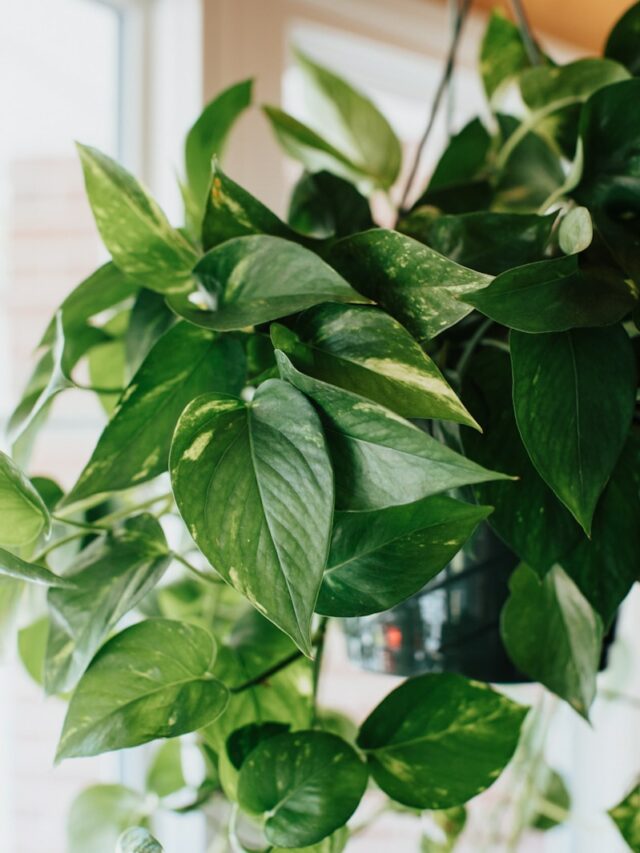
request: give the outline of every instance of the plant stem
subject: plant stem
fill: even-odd
[[[465,346],[464,350],[458,362],[457,369],[457,375],[461,378],[468,363],[471,357],[487,331],[494,322],[490,319],[485,319],[478,327]]]
[[[511,0],[512,7],[529,60],[532,65],[537,66],[542,63],[542,58],[541,53],[534,36],[525,10],[521,0]]]
[[[100,519],[100,523],[111,525],[112,522],[120,520],[129,516],[133,513],[150,507],[162,501],[166,501],[173,498],[172,493],[165,493],[165,494],[154,497],[140,503],[114,512]]]
[[[183,556],[175,552],[172,552],[171,556],[177,561],[181,563],[186,569],[196,576],[202,581],[217,586],[224,583],[223,579],[218,576],[209,574],[199,569]]]
[[[303,657],[303,653],[297,649],[286,657],[262,672],[238,686],[229,688],[229,693],[234,694],[243,692],[246,690],[259,685],[281,671],[286,668],[299,659]]]
[[[259,685],[298,660],[304,657],[303,652],[297,649],[287,656],[262,672],[243,683],[235,687],[229,688],[229,692],[233,694],[241,693],[246,690]],[[324,638],[326,630],[326,624],[321,623],[316,633],[312,639],[312,645],[317,647],[324,644]],[[315,660],[318,661],[318,654]]]
[[[70,542],[86,536],[87,532],[86,530],[80,530],[54,541],[40,551],[32,558],[31,562],[38,563],[50,553],[66,544]]]
[[[84,530],[88,532],[103,532],[110,529],[108,526],[96,523],[83,522],[71,519],[67,519],[54,513],[51,517],[57,522]]]
[[[444,95],[446,91],[455,66],[457,51],[464,23],[471,4],[471,0],[462,0],[457,12],[453,26],[453,32],[442,76],[440,80],[433,99],[428,120],[418,146],[399,204],[399,211],[400,215],[406,212],[405,208],[417,173],[423,152],[434,125]]]
[[[320,677],[326,637],[326,633],[328,625],[328,617],[322,616],[319,623],[317,634],[316,654],[313,665],[313,684],[312,688],[313,710],[312,724],[316,722],[317,716],[317,701]]]

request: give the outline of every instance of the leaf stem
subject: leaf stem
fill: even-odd
[[[189,571],[202,581],[217,586],[224,583],[224,580],[220,577],[216,575],[212,575],[199,569],[186,558],[180,554],[173,552],[171,554],[172,558],[180,563]]]
[[[116,387],[112,388],[99,386],[81,384],[74,381],[74,387],[79,390],[83,390],[105,395],[121,395],[125,389],[124,387]]]
[[[471,0],[462,0],[457,12],[453,25],[453,31],[444,69],[433,99],[428,120],[418,145],[414,159],[406,181],[399,205],[399,215],[406,213],[406,206],[419,166],[423,152],[432,130],[444,95],[447,90],[455,65],[457,52],[464,23],[471,4]]]
[[[262,672],[243,683],[234,687],[229,688],[229,693],[236,694],[261,684],[268,679],[304,657],[302,650],[296,649],[284,658]],[[318,647],[324,644],[324,639],[326,631],[326,623],[321,623],[318,629],[312,639],[312,645]],[[319,660],[317,655],[315,660]]]
[[[31,562],[38,563],[50,553],[66,544],[70,542],[86,536],[87,532],[86,530],[80,530],[59,539],[55,540],[36,554],[32,559]]]
[[[313,664],[313,680],[312,685],[313,711],[312,724],[316,723],[317,715],[317,702],[320,678],[325,645],[326,635],[328,624],[328,616],[321,616],[317,632],[316,653]]]
[[[471,357],[487,331],[494,322],[488,318],[481,323],[467,343],[459,360],[457,366],[457,375],[461,378],[468,363]]]
[[[72,519],[65,518],[54,513],[52,514],[52,518],[59,523],[74,527],[90,532],[102,532],[111,529],[106,525],[95,523],[84,522]]]

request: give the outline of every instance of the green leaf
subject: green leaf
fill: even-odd
[[[129,376],[135,374],[155,344],[168,330],[175,321],[175,315],[168,307],[164,298],[160,293],[146,289],[141,289],[132,307],[125,336],[125,351]]]
[[[320,841],[345,824],[359,804],[367,783],[367,769],[351,746],[334,735],[316,730],[289,734],[281,734],[264,741],[253,750],[243,764],[240,773],[238,788],[239,802],[242,808],[252,813],[265,815],[265,834],[271,844],[289,847],[304,847]]]
[[[185,143],[185,164],[188,186],[197,214],[195,221],[200,226],[212,177],[212,159],[216,154],[219,158],[224,150],[230,130],[240,115],[251,104],[253,80],[245,80],[226,89],[207,104],[195,123],[188,132]]]
[[[610,625],[619,606],[639,576],[637,556],[640,550],[640,437],[635,430],[630,435],[596,509],[590,541],[584,538],[560,562],[602,618],[606,626]]]
[[[305,93],[311,102],[311,112],[319,130],[339,149],[345,152],[361,171],[372,179],[377,186],[388,188],[394,183],[399,173],[402,157],[400,142],[386,119],[368,98],[353,88],[345,81],[327,69],[314,62],[300,51],[296,51],[297,63],[303,72],[307,86]]]
[[[332,543],[322,586],[316,607],[316,612],[331,616],[361,616],[387,610],[417,592],[452,559],[477,526],[490,512],[492,508],[463,504],[448,497],[436,496],[415,503],[367,512],[337,512],[335,516]]]
[[[179,232],[171,227],[164,214],[135,178],[114,161],[94,148],[79,145],[78,149],[83,169],[86,189],[99,232],[115,263],[124,273],[150,289],[165,293],[179,292],[191,288],[191,269],[197,257],[193,248]]]
[[[264,234],[300,242],[306,245],[311,241],[295,232],[264,205],[239,185],[226,176],[215,161],[212,166],[212,182],[208,197],[202,231],[203,249],[208,250],[230,239],[258,234]]]
[[[559,810],[560,814],[564,812],[568,819],[571,806],[571,795],[562,776],[547,766],[547,773],[538,803],[539,813],[535,815],[531,825],[535,830],[547,831],[564,822],[561,818],[551,817],[543,811],[545,804],[549,804]]]
[[[45,674],[45,688],[49,693],[66,691],[72,688],[104,640],[122,617],[154,587],[171,562],[162,528],[151,515],[138,515],[120,524],[109,533],[93,541],[75,560],[67,578],[73,585],[72,589],[52,589],[48,596],[51,624],[47,647]]]
[[[201,396],[186,408],[177,426],[171,452],[171,478],[177,505],[195,542],[217,571],[262,613],[286,633],[309,655],[311,620],[327,557],[333,509],[333,476],[320,421],[311,404],[289,384],[275,379],[262,383],[249,406],[232,398],[214,394]]]
[[[352,181],[368,191],[373,189],[369,176],[343,152],[339,150],[313,129],[277,107],[273,106],[264,106],[263,111],[271,125],[273,131],[281,146],[289,156],[299,161],[309,172],[328,171],[347,180]]]
[[[227,740],[226,748],[228,756],[235,769],[239,770],[250,753],[262,742],[272,737],[288,732],[290,725],[277,722],[263,722],[249,724],[233,731]]]
[[[227,689],[211,675],[216,650],[213,638],[201,628],[185,623],[159,619],[143,621],[122,631],[103,646],[80,681],[70,701],[56,757],[57,761],[65,758],[95,755],[108,751],[136,746],[156,739],[174,737],[199,729],[224,711],[228,698]]]
[[[289,847],[274,847],[270,848],[270,853],[341,853],[346,847],[349,837],[349,832],[347,826],[342,826],[332,834],[316,844],[293,848]]]
[[[519,73],[530,65],[526,50],[518,27],[508,19],[502,10],[496,8],[492,10],[482,42],[480,54],[480,70],[485,90],[488,99],[491,103],[505,86],[517,77]]]
[[[640,3],[634,3],[619,19],[609,34],[604,51],[605,56],[622,64],[635,76],[640,75]]]
[[[547,199],[565,183],[565,176],[559,156],[546,140],[535,132],[531,132],[527,121],[520,122],[512,116],[498,114],[497,118],[504,141],[498,160],[499,174],[495,190],[494,208],[498,210],[533,213],[546,206]]]
[[[457,264],[411,238],[392,231],[377,229],[343,239],[334,244],[329,254],[329,261],[360,293],[378,303],[405,327],[421,343],[425,343],[466,316],[472,309],[460,301],[465,295],[489,284],[490,277]]]
[[[510,340],[513,371],[513,396],[516,419],[523,442],[536,469],[589,535],[596,504],[622,450],[630,425],[635,402],[636,375],[633,350],[625,331],[620,326],[603,329],[576,329],[566,332],[532,335],[512,331]]]
[[[464,300],[495,321],[522,332],[561,332],[575,328],[610,325],[618,322],[630,312],[637,303],[636,291],[620,274],[610,267],[597,267],[582,263],[580,257],[575,255],[540,261],[505,271],[495,278],[488,287],[464,296]]]
[[[483,434],[465,428],[460,432],[466,456],[480,464],[494,466],[518,477],[517,482],[494,482],[474,486],[474,494],[478,501],[495,507],[488,521],[497,533],[520,558],[542,573],[575,545],[580,536],[580,529],[567,509],[561,504],[533,466],[518,432],[512,405],[512,381],[510,361],[507,353],[495,347],[482,347],[475,351],[463,378],[462,391],[464,400],[483,426]]]
[[[51,520],[47,509],[37,490],[8,455],[0,452],[0,545],[12,548],[19,548],[31,545],[42,534],[48,535],[51,527]]]
[[[49,620],[47,615],[18,631],[18,650],[21,662],[32,679],[41,687],[44,682],[44,665],[47,639],[49,630]]]
[[[45,421],[54,399],[59,393],[75,386],[71,375],[73,368],[94,347],[110,340],[110,335],[103,330],[89,325],[74,325],[68,337],[66,333],[62,316],[59,310],[54,317],[55,337],[51,349],[46,351],[40,359],[30,379],[22,399],[11,416],[9,423],[9,434],[15,455],[22,459],[28,459],[35,436]]]
[[[130,827],[119,837],[116,848],[115,853],[162,853],[163,848],[157,840],[145,829],[141,827]]]
[[[298,320],[292,332],[282,326],[272,325],[271,334],[274,346],[286,353],[298,370],[376,401],[406,417],[448,419],[478,428],[435,364],[401,325],[382,310],[367,306],[351,306],[326,303],[306,311]]]
[[[410,807],[422,809],[442,809],[462,804],[487,788],[495,781],[515,750],[521,726],[528,709],[518,705],[485,685],[452,673],[425,675],[407,680],[387,696],[374,710],[361,727],[358,744],[366,752],[372,774],[378,785],[393,799]]]
[[[323,414],[323,423],[332,457],[336,489],[336,508],[342,510],[375,510],[399,504],[408,504],[434,494],[461,486],[490,479],[502,479],[505,475],[484,469],[453,451],[411,423],[376,403],[302,374],[295,369],[284,354],[278,350],[276,354],[281,375],[315,402]]]
[[[591,244],[593,237],[593,226],[590,213],[587,208],[578,206],[570,210],[560,221],[558,232],[558,240],[560,248],[567,255],[575,254],[586,250]]]
[[[161,798],[166,797],[185,787],[186,783],[182,766],[182,745],[180,739],[176,738],[161,743],[148,769],[146,779],[146,789],[154,793]]]
[[[93,317],[108,309],[112,308],[134,295],[139,289],[138,284],[124,275],[113,262],[107,262],[79,284],[62,302],[58,310],[61,314],[64,328],[67,335],[73,334],[74,330],[81,328]],[[53,344],[55,339],[55,317],[49,324],[38,346],[48,346]]]
[[[600,660],[603,631],[602,622],[575,584],[559,565],[554,566],[542,579],[528,566],[522,564],[509,579],[510,595],[501,613],[501,634],[509,655],[519,670],[565,700],[586,719],[596,693],[596,678]]]
[[[95,785],[82,791],[72,803],[68,818],[67,829],[67,853],[114,853],[121,832],[132,825],[144,822],[149,813],[149,808],[142,794],[120,785]]]
[[[217,390],[224,393],[239,393],[244,382],[245,370],[244,354],[240,342],[229,337],[219,336],[185,323],[179,323],[167,331],[154,346],[120,399],[114,415],[103,432],[91,457],[75,485],[65,499],[65,505],[69,506],[89,496],[128,488],[147,481],[167,470],[169,452],[172,436],[180,414],[188,403],[205,391]]]
[[[639,853],[640,849],[640,783],[628,793],[624,799],[608,812],[608,813],[616,825],[625,841],[634,853]]]
[[[228,735],[242,726],[276,720],[295,729],[307,728],[311,723],[311,663],[306,659],[300,659],[268,679],[249,688],[231,694],[226,711],[202,731],[205,740],[219,753],[225,753]],[[250,610],[238,622],[219,648],[213,674],[232,690],[257,677],[274,665],[290,656],[296,650],[291,640],[255,610]]]
[[[515,267],[542,260],[557,215],[540,216],[533,214],[482,212],[440,216],[427,221],[418,231],[414,230],[411,235],[425,243],[436,251],[463,266],[493,275],[502,273]]]
[[[208,252],[194,269],[204,288],[194,300],[183,296],[170,299],[171,308],[191,322],[200,326],[221,331],[239,330],[298,312],[325,301],[354,302],[366,301],[337,273],[314,253],[295,243],[277,237],[257,235],[230,240]]]
[[[640,112],[628,107],[640,98],[640,80],[632,79],[609,86],[594,94],[583,107],[580,120],[580,136],[582,147],[582,177],[573,194],[578,202],[587,206],[591,213],[597,230],[620,266],[638,283],[640,279],[640,230],[638,223],[640,211],[640,160],[637,154],[637,141],[640,134]],[[615,145],[610,141],[615,137]]]
[[[51,587],[67,587],[72,588],[76,585],[70,579],[56,575],[43,566],[28,562],[5,550],[0,547],[0,574],[14,579]]]
[[[493,196],[493,189],[486,179],[487,163],[492,143],[491,137],[479,118],[474,118],[449,140],[448,145],[437,164],[426,190],[414,204],[414,208],[424,205],[432,205],[447,213],[459,214],[479,210],[488,207]]]
[[[565,65],[555,66],[548,65],[531,68],[523,72],[520,77],[520,87],[523,100],[532,113],[528,120],[528,125],[535,126],[543,117],[572,104],[585,102],[593,93],[604,87],[628,78],[628,73],[619,63],[606,59],[588,57],[580,59]]]
[[[291,226],[301,233],[317,239],[324,239],[332,237],[341,237],[371,228],[374,224],[368,202],[351,183],[326,171],[311,174],[304,172],[294,187],[290,200],[288,214],[288,221]]]

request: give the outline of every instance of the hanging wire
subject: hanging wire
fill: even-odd
[[[530,63],[534,66],[542,64],[542,54],[533,34],[522,0],[511,0],[511,4]]]
[[[432,130],[444,95],[446,91],[455,66],[457,52],[464,23],[471,5],[472,0],[463,0],[458,7],[454,22],[452,36],[444,69],[433,99],[430,114],[425,129],[419,142],[412,166],[409,173],[401,198],[399,208],[401,213],[405,211],[406,206],[419,166],[424,149]]]

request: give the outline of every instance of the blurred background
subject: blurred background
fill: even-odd
[[[74,139],[97,147],[118,159],[147,185],[176,224],[182,211],[176,178],[181,171],[182,138],[205,101],[230,84],[252,76],[256,78],[256,102],[278,103],[304,121],[306,105],[290,49],[295,45],[366,92],[385,113],[410,154],[422,130],[450,36],[454,4],[435,0],[18,0],[0,3],[0,99],[3,117],[0,150],[0,418],[5,422],[33,364],[33,350],[60,299],[105,258],[84,193]],[[543,836],[535,833],[517,849],[561,853],[616,853],[626,848],[603,813],[625,793],[640,768],[640,677],[637,660],[640,636],[640,605],[634,597],[626,604],[608,672],[601,676],[605,695],[595,704],[593,730],[564,707],[555,715],[549,746],[553,766],[563,772],[576,805],[571,822]],[[54,770],[51,762],[65,707],[55,699],[46,699],[24,671],[10,643],[0,663],[0,852],[5,853],[65,853],[65,813],[78,790],[95,781],[120,781],[134,785],[140,765],[128,757],[70,761]],[[559,62],[599,52],[610,27],[630,2],[623,0],[527,0],[526,10],[545,50]],[[258,109],[240,119],[225,160],[225,172],[282,215],[287,194],[298,174],[298,167],[285,161]],[[30,469],[69,486],[90,454],[103,416],[87,395],[72,391],[55,407]],[[426,175],[448,135],[485,107],[476,71],[478,48],[488,9],[501,3],[477,0],[466,25],[452,97],[432,137],[422,167]],[[333,636],[324,701],[359,718],[396,683],[391,676],[357,674],[345,658],[342,637]],[[377,822],[374,834],[354,841],[349,851],[418,850],[420,830],[413,819],[390,817]],[[202,827],[195,816],[163,828],[168,851],[201,853]],[[625,702],[607,700],[606,690],[625,692]],[[531,700],[529,688],[517,688],[516,697]],[[8,608],[0,593],[0,625]],[[471,837],[463,850],[479,849]],[[484,798],[500,798],[499,787]]]

